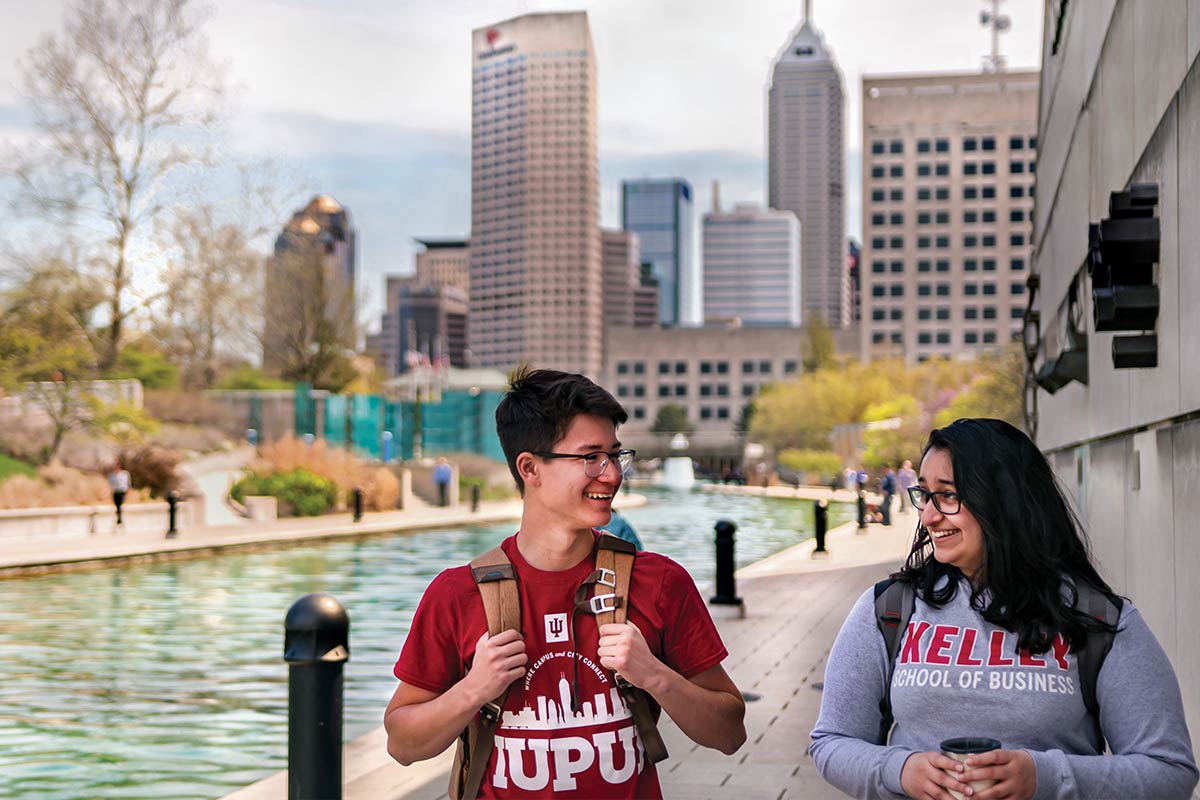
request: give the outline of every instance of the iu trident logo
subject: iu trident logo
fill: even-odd
[[[548,614],[544,616],[545,626],[545,642],[550,643],[567,641],[568,638],[566,629],[567,625],[567,616],[564,612],[557,614]]]

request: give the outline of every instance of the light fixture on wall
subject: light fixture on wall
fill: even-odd
[[[1161,226],[1153,211],[1160,197],[1157,183],[1137,183],[1124,191],[1110,193],[1109,217],[1089,227],[1089,247],[1088,270],[1091,277],[1094,327],[1097,332],[1122,331],[1153,331],[1159,314],[1160,292],[1153,273],[1160,256]],[[1157,337],[1153,332],[1139,335],[1113,337],[1112,360],[1115,369],[1157,367]]]
[[[1071,283],[1068,291],[1067,308],[1063,321],[1062,346],[1057,355],[1047,358],[1037,372],[1035,379],[1038,385],[1052,395],[1071,381],[1076,381],[1084,385],[1088,385],[1088,344],[1087,335],[1080,330],[1078,295],[1078,276]],[[1040,316],[1037,322],[1040,330]]]

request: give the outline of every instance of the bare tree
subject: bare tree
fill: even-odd
[[[205,150],[199,143],[214,123],[222,85],[199,30],[209,12],[191,0],[78,0],[61,35],[48,37],[28,53],[22,64],[24,83],[40,135],[17,159],[13,172],[21,188],[19,207],[35,211],[51,222],[73,222],[97,234],[96,247],[88,260],[102,281],[105,297],[105,327],[98,334],[98,365],[102,371],[115,365],[127,320],[149,300],[134,284],[134,257],[169,211],[171,196],[185,178],[180,174],[206,161]]]

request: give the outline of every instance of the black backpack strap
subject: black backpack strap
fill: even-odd
[[[890,577],[875,584],[874,591],[876,620],[878,628],[884,640],[888,658],[887,672],[884,690],[879,705],[881,720],[877,743],[886,744],[894,721],[890,700],[890,690],[901,641],[915,607],[915,591],[911,582]]]
[[[1082,698],[1094,724],[1100,754],[1106,750],[1106,741],[1100,724],[1097,691],[1098,674],[1115,638],[1115,632],[1102,630],[1088,631],[1087,642],[1077,655],[1077,664],[1080,676]],[[1089,616],[1115,627],[1119,619],[1123,604],[1101,591],[1087,584],[1079,583],[1076,588],[1079,596],[1077,607]]]

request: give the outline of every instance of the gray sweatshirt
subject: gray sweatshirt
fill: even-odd
[[[891,697],[896,724],[887,746],[876,745],[887,667],[886,647],[876,624],[873,590],[867,589],[849,614],[828,657],[820,715],[808,750],[826,781],[858,798],[902,798],[901,771],[911,753],[938,750],[943,739],[966,736],[998,738],[1005,749],[1026,749],[1033,757],[1037,774],[1036,798],[1110,798],[1158,800],[1189,797],[1198,778],[1178,683],[1168,658],[1139,613],[1126,601],[1112,647],[1096,679],[1101,722],[1111,755],[1100,755],[1093,726],[1082,697],[1076,658],[1059,638],[1049,652],[1035,658],[1016,653],[1016,635],[989,623],[969,605],[969,587],[964,583],[951,601],[938,610],[918,599],[897,659]]]

